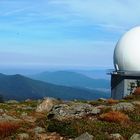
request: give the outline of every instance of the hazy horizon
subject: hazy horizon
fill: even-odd
[[[111,69],[106,68],[102,68],[96,67],[97,68],[93,67],[95,68],[89,67],[10,67],[12,68],[6,67],[0,67],[0,73],[7,74],[24,74],[22,75],[26,74],[24,75],[30,74],[34,74],[41,73],[46,71],[50,72],[61,71],[72,71],[76,72],[81,71],[88,71],[95,72],[97,71],[102,72],[106,72],[106,73]]]

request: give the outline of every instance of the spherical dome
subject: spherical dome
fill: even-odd
[[[130,30],[124,34],[118,42],[115,48],[114,53],[114,64],[116,71],[134,71],[138,72],[139,71],[140,73],[140,26],[138,27],[136,27]]]

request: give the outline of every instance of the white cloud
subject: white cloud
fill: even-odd
[[[140,1],[138,0],[123,0],[125,1],[117,0],[107,0],[105,1],[99,0],[60,0],[51,0],[50,3],[53,4],[60,6],[66,6],[69,10],[78,14],[82,17],[87,19],[90,22],[94,22],[92,23],[102,25],[106,28],[119,29],[127,29],[134,26],[139,25],[140,25],[140,14],[139,16],[140,10]],[[109,26],[110,25],[112,26]]]
[[[44,18],[63,19],[65,23],[66,22],[71,20],[76,21],[86,21],[88,25],[88,23],[100,25],[105,28],[118,29],[125,29],[125,30],[129,28],[140,24],[140,14],[139,16],[140,10],[140,1],[138,0],[108,0],[105,1],[101,0],[48,0],[32,1],[34,0],[28,1],[20,2],[16,0],[9,1],[5,0],[0,2],[2,6],[4,4],[6,11],[5,9],[3,15],[12,15],[26,11],[25,12],[29,14],[25,14],[24,18],[25,21],[28,15],[32,19],[28,21],[36,21],[35,18],[40,16],[40,17]],[[1,6],[0,6],[1,9],[3,7]],[[22,18],[22,13],[21,16]]]

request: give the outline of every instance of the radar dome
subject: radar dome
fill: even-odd
[[[118,42],[115,48],[114,53],[114,64],[116,71],[133,71],[140,72],[140,26],[138,27],[133,28],[124,34]]]

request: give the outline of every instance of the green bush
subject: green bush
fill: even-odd
[[[58,121],[54,120],[56,121],[50,121],[46,122],[48,123],[48,131],[51,132],[57,132],[61,134],[63,136],[67,136],[74,137],[78,136],[76,129],[71,125],[71,122],[62,122]]]

